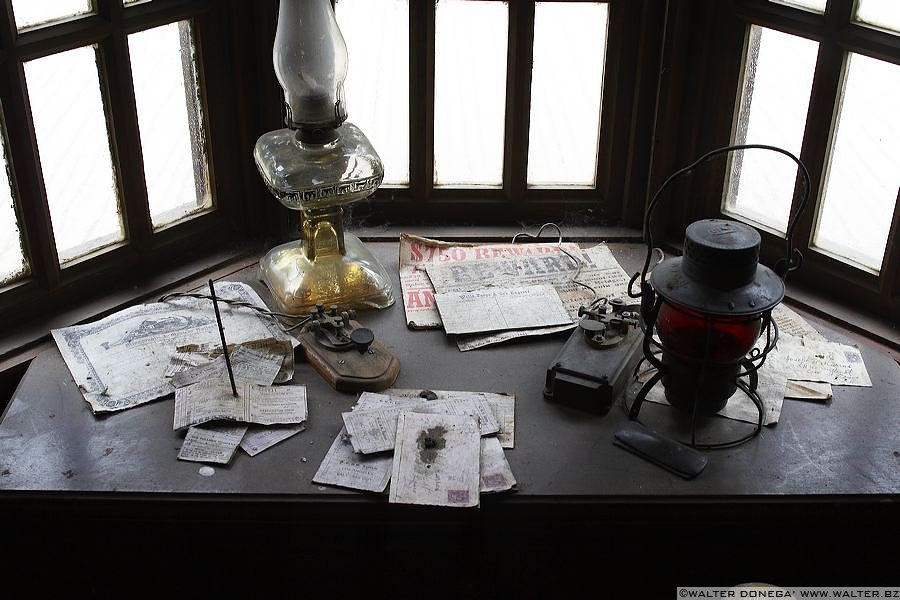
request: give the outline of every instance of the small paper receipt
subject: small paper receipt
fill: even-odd
[[[177,457],[179,460],[225,464],[229,463],[248,428],[246,425],[210,425],[191,427],[186,434],[184,441]]]
[[[375,492],[384,492],[390,479],[393,457],[389,454],[366,455],[355,453],[346,430],[342,429],[332,444],[313,479],[315,483]]]
[[[306,420],[307,416],[306,386],[285,386],[271,387],[242,382],[238,386],[238,398],[233,397],[229,382],[216,380],[202,382],[175,390],[175,408],[173,429],[177,430],[214,420],[227,420],[266,425],[300,423]]]
[[[398,503],[462,507],[472,507],[479,505],[480,478],[479,474],[480,452],[480,433],[476,418],[463,415],[423,414],[402,411],[398,419],[396,445],[393,462],[389,502]]]
[[[438,293],[434,296],[447,334],[465,334],[504,330],[546,327],[571,324],[572,320],[565,308],[555,288],[550,285],[531,286],[506,288],[486,288],[473,291]]]

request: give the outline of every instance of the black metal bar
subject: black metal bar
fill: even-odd
[[[225,360],[231,386],[234,397],[238,397],[236,386],[224,331],[214,287],[213,280],[209,278],[208,283],[221,341],[223,353]]]

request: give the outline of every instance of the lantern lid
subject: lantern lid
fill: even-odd
[[[692,223],[686,228],[683,256],[665,261],[655,267],[651,273],[650,282],[657,293],[665,300],[702,313],[735,316],[757,314],[774,308],[784,297],[785,289],[783,280],[767,267],[758,264],[759,250],[761,239],[759,233],[751,227],[738,222],[718,219],[709,219]]]

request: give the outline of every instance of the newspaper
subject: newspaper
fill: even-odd
[[[439,241],[406,234],[400,234],[399,273],[406,317],[408,327],[414,329],[436,329],[441,327],[442,323],[434,301],[434,290],[425,269],[428,264],[436,264],[478,262],[498,257],[533,256],[558,256],[566,258],[558,243],[496,244],[484,244],[480,245]],[[576,256],[580,249],[577,244],[563,243],[562,248]]]
[[[313,478],[313,482],[325,485],[331,485],[353,489],[376,492],[383,492],[386,488],[391,475],[393,456],[387,453],[367,455],[359,454],[354,451],[346,430],[342,428],[340,432],[332,444]]]
[[[240,447],[249,455],[252,457],[297,434],[305,430],[306,424],[291,424],[289,425],[263,426],[250,426],[240,443]]]
[[[239,344],[228,344],[231,359],[234,363],[234,354],[239,348],[248,353],[243,356],[253,361],[256,357],[261,361],[274,360],[276,356],[280,357],[281,366],[272,383],[284,383],[289,381],[293,378],[294,368],[294,358],[292,340],[280,340],[272,338],[244,342]],[[165,377],[172,378],[179,373],[204,366],[214,361],[223,354],[221,345],[201,344],[189,344],[176,347],[176,352],[171,357],[165,372]]]
[[[487,288],[464,292],[435,293],[435,299],[447,334],[466,334],[515,329],[540,328],[571,323],[571,318],[562,303],[556,290],[549,285],[507,288]]]
[[[501,445],[496,437],[482,437],[480,449],[480,493],[487,493],[502,492],[512,488],[516,482]]]
[[[514,448],[515,440],[515,395],[499,393],[413,389],[390,388],[383,393],[395,398],[426,398],[434,400],[453,399],[479,398],[487,403],[500,427],[497,437],[503,448]],[[360,398],[359,406],[363,404],[363,398],[368,394],[363,394]]]
[[[477,417],[482,435],[490,435],[499,432],[499,425],[485,401],[475,398],[438,400],[429,402],[413,399],[398,399],[396,405],[370,409],[359,409],[341,414],[355,452],[366,454],[388,451],[394,449],[397,432],[398,415],[405,410],[420,413],[466,415]]]
[[[227,420],[266,425],[283,424],[299,424],[307,419],[306,385],[272,387],[243,382],[238,386],[238,398],[234,397],[229,383],[220,381],[206,381],[189,386],[176,389],[174,419],[173,429],[176,430],[214,420]]]
[[[779,421],[785,395],[787,380],[784,375],[772,369],[767,369],[766,365],[758,371],[758,383],[756,391],[762,400],[763,408],[763,426],[774,426]],[[759,420],[759,412],[755,404],[742,390],[738,389],[728,400],[725,406],[716,415],[727,418],[757,424]],[[659,382],[646,396],[647,401],[666,405],[670,404],[666,398],[663,385]],[[638,381],[646,381],[655,373],[656,369],[648,369],[639,376]]]
[[[828,341],[822,341],[795,337],[787,334],[780,335],[776,348],[767,356],[766,366],[781,372],[789,379],[796,381],[826,382],[835,385],[870,387],[872,384],[859,349],[855,347]]]
[[[225,464],[229,463],[248,428],[246,425],[235,425],[209,424],[207,425],[191,427],[186,434],[184,441],[177,457],[179,460]]]
[[[94,414],[127,409],[171,394],[174,388],[164,375],[169,361],[177,346],[188,344],[215,344],[220,338],[211,302],[205,299],[177,298],[165,303],[153,303],[131,307],[93,323],[53,330],[52,335],[78,387]],[[231,307],[223,304],[220,308],[223,324],[229,341],[237,343],[264,338],[291,340],[273,319],[265,317],[248,308]],[[233,282],[218,282],[215,291],[222,298],[239,300],[263,307],[263,302],[247,284]]]
[[[489,258],[476,263],[470,262],[428,265],[427,270],[437,293],[460,292],[487,287],[505,288],[530,285],[553,285],[570,316],[570,323],[559,327],[533,328],[457,337],[457,345],[462,352],[497,343],[528,336],[549,334],[574,328],[577,322],[579,309],[593,300],[594,296],[591,291],[573,281],[578,267],[572,259],[564,255],[551,256],[521,256],[510,258]],[[577,280],[592,287],[599,297],[623,297],[627,295],[628,276],[618,263],[606,245],[601,244],[591,248],[576,251],[583,264]]]
[[[480,473],[480,432],[476,419],[466,415],[425,414],[402,411],[398,419],[396,445],[393,461],[389,502],[396,503],[464,507],[473,507],[479,505]]]

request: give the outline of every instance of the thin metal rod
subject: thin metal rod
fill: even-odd
[[[223,354],[225,358],[227,370],[234,398],[239,396],[238,395],[233,374],[232,367],[225,337],[223,325],[218,307],[218,303],[212,279],[208,280],[211,297],[222,344]]]

